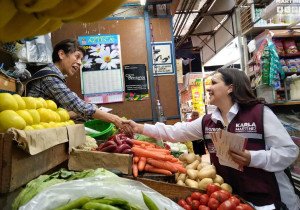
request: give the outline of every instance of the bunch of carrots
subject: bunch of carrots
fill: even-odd
[[[133,153],[133,176],[136,177],[138,176],[138,172],[146,171],[147,172],[158,173],[166,175],[171,175],[174,173],[178,172],[182,173],[186,173],[186,170],[182,164],[180,160],[174,157],[169,150],[162,148],[154,144],[148,142],[132,139],[133,145],[131,149]]]

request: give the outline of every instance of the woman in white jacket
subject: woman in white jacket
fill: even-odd
[[[212,77],[212,84],[207,90],[209,94],[210,104],[217,106],[217,109],[211,114],[199,118],[191,122],[176,123],[175,125],[166,125],[162,123],[156,123],[155,125],[145,124],[138,124],[132,121],[128,121],[135,132],[159,139],[172,142],[196,140],[201,138],[205,139],[207,148],[210,154],[211,161],[216,167],[218,173],[223,176],[226,181],[233,186],[234,192],[253,204],[259,209],[282,209],[299,210],[300,204],[299,198],[296,194],[289,178],[284,171],[295,161],[299,153],[299,148],[295,144],[274,113],[258,99],[252,92],[249,79],[244,72],[236,69],[219,69]],[[209,132],[218,130],[224,129],[230,132],[238,134],[248,139],[246,147],[243,152],[230,151],[231,159],[244,168],[243,172],[234,169],[220,164],[216,155],[213,143],[209,137]]]

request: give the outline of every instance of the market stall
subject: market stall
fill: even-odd
[[[170,137],[174,144],[161,136],[154,138],[140,134],[130,135],[112,123],[83,116],[78,117],[48,98],[23,96],[24,85],[41,66],[51,63],[52,47],[62,39],[73,38],[78,41],[79,47],[86,50],[80,68],[72,67],[76,71],[73,78],[67,78],[66,84],[84,101],[102,110],[140,122],[173,124],[187,118],[186,114],[196,109],[202,115],[213,112],[215,107],[207,109],[204,90],[213,82],[203,73],[189,73],[184,76],[182,90],[178,90],[175,59],[175,49],[183,45],[189,36],[193,36],[192,41],[201,45],[200,56],[207,62],[240,31],[234,27],[239,16],[235,16],[234,0],[223,9],[221,1],[160,1],[150,0],[143,4],[134,0],[124,1],[120,0],[113,3],[106,1],[76,1],[71,7],[67,1],[54,1],[48,4],[33,2],[27,4],[17,1],[16,5],[6,5],[11,11],[11,15],[1,7],[0,20],[0,81],[0,207],[4,209],[22,210],[49,209],[126,209],[130,210],[149,209],[185,209],[189,210],[212,209],[256,209],[238,193],[240,188],[218,167],[227,167],[232,173],[242,175],[245,169],[233,160],[229,153],[232,148],[243,153],[247,143],[247,138],[228,132],[225,125],[222,132],[211,127],[211,133],[203,133],[203,138],[212,139],[210,146],[206,145],[215,160],[221,161],[216,165],[212,164],[209,154],[205,156],[197,155],[189,151],[183,142],[188,140],[182,136],[182,140]],[[298,74],[299,40],[298,31],[259,31],[250,27],[242,25],[243,33],[249,39],[255,37],[257,48],[248,55],[254,59],[245,62],[248,75],[256,86],[257,96],[264,96],[273,108],[292,105],[297,106],[293,111],[298,111],[299,89]],[[271,60],[263,52],[260,41],[266,38],[271,42],[277,43],[276,48],[286,76],[292,77],[280,80],[276,89],[272,88],[267,82],[258,84],[258,77],[267,75],[261,67],[268,66],[266,60]],[[193,11],[194,6],[198,8],[195,21],[185,35],[180,35],[182,27],[172,23],[172,19],[177,7],[176,16]],[[280,118],[298,146],[299,145],[298,128],[292,118],[284,117]],[[292,174],[298,188],[299,173],[299,157],[292,167]],[[209,22],[208,16],[215,20],[209,33],[199,28],[195,31],[196,26],[202,26]],[[246,1],[236,2],[237,9],[243,16]],[[100,20],[116,9],[120,4],[124,4],[105,20]],[[246,123],[241,125],[238,129],[254,128]],[[268,84],[268,90],[259,87]],[[232,58],[226,65],[232,65]],[[257,53],[262,53],[261,57],[257,58]],[[223,18],[215,19],[219,14]],[[174,131],[177,127],[168,127]],[[174,30],[177,36],[174,41]],[[186,133],[191,134],[190,129]]]

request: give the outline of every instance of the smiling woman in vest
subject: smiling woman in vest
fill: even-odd
[[[108,113],[102,111],[92,104],[86,102],[79,98],[77,94],[71,91],[65,84],[65,77],[70,77],[80,70],[82,63],[82,59],[85,54],[85,50],[80,46],[76,40],[70,39],[66,39],[55,45],[52,55],[53,63],[48,65],[44,68],[36,72],[27,83],[25,90],[25,95],[30,96],[54,100],[58,105],[58,106],[74,112],[82,117],[99,119],[104,121],[114,123],[119,128],[124,130],[124,132],[131,134],[132,132],[130,126],[123,124],[123,119],[115,115]]]
[[[212,74],[212,85],[207,89],[209,96],[210,104],[217,106],[217,109],[211,114],[205,115],[191,122],[176,123],[175,125],[166,125],[162,123],[156,123],[155,125],[145,124],[138,124],[132,121],[128,121],[136,133],[141,133],[148,136],[172,142],[182,142],[204,138],[209,152],[212,164],[214,164],[219,174],[233,187],[233,191],[240,196],[257,207],[264,207],[261,209],[280,209],[299,210],[300,204],[299,198],[295,193],[293,186],[285,170],[295,161],[299,154],[299,150],[283,126],[273,112],[258,99],[255,96],[251,89],[249,80],[245,73],[236,69],[221,69]],[[238,152],[230,151],[230,155],[234,161],[244,168],[243,172],[220,164],[216,155],[214,146],[210,138],[209,131],[224,129],[232,133],[236,133],[248,139],[244,152]]]

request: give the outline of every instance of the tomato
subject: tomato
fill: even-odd
[[[215,191],[217,192],[213,192],[210,197],[210,198],[214,198],[220,202],[221,203],[228,199],[229,197],[228,195],[220,191]]]
[[[239,204],[236,208],[236,210],[254,210],[254,208],[247,204]]]
[[[232,196],[228,199],[231,200],[237,207],[240,203],[240,200],[235,196]]]
[[[235,210],[236,208],[236,206],[233,201],[229,200],[227,200],[222,203],[221,204],[218,208],[218,210]]]
[[[186,204],[187,205],[181,206],[186,210],[192,210],[192,207],[190,205]]]
[[[191,205],[193,210],[198,210],[198,209],[200,205],[200,201],[198,200],[192,200],[192,205]]]
[[[192,200],[199,200],[201,195],[203,194],[199,192],[193,192],[191,195]]]
[[[221,190],[221,186],[220,188],[219,186],[212,183],[210,184],[208,184],[206,190],[207,188],[207,193],[209,197],[213,192],[220,190]]]
[[[198,209],[199,210],[210,210],[210,208],[204,205],[200,205]]]
[[[186,198],[186,202],[188,205],[192,205],[192,198],[190,196]]]
[[[217,209],[219,207],[220,203],[217,199],[213,198],[209,198],[208,205],[209,208],[213,210]]]
[[[210,197],[206,194],[202,194],[204,195],[201,195],[199,201],[200,201],[200,205],[207,205],[209,198]]]
[[[181,199],[177,202],[179,206],[180,205],[182,207],[185,205],[187,205],[186,201],[183,199]]]
[[[225,197],[229,197],[228,198],[232,196],[231,193],[225,190],[222,189],[218,191],[221,192],[225,194],[227,196]]]

